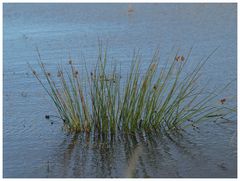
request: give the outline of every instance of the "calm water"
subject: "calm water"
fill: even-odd
[[[213,90],[236,78],[237,74],[236,66],[237,62],[237,4],[132,4],[134,11],[128,14],[128,4],[3,4],[3,65],[4,69],[3,102],[3,171],[4,177],[145,177],[237,177],[237,162],[236,117],[232,117],[232,121],[206,122],[200,126],[199,133],[190,129],[182,135],[174,136],[174,141],[167,137],[151,135],[120,136],[113,140],[106,141],[82,135],[69,135],[62,130],[62,123],[58,120],[53,120],[53,124],[43,117],[47,114],[55,114],[55,108],[43,90],[33,77],[27,65],[27,61],[35,67],[37,58],[36,47],[40,50],[42,57],[49,68],[55,71],[57,63],[66,61],[69,56],[78,61],[81,66],[83,54],[89,66],[97,59],[97,43],[98,37],[109,44],[109,56],[122,65],[124,72],[129,65],[134,48],[139,48],[146,64],[156,47],[160,47],[160,52],[163,62],[175,51],[179,48],[181,54],[186,55],[192,45],[194,46],[191,58],[191,65],[196,64],[203,56],[207,56],[212,50],[219,46],[218,50],[207,63],[202,74],[202,82],[210,81],[208,89]],[[227,104],[236,105],[236,81],[221,96],[227,97]]]

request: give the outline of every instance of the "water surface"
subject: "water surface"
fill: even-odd
[[[69,135],[62,130],[62,121],[52,119],[53,123],[43,117],[47,114],[55,114],[55,108],[41,87],[31,74],[26,62],[36,66],[37,60],[36,46],[38,48],[44,61],[51,70],[55,72],[57,63],[66,63],[70,55],[79,65],[83,65],[82,57],[84,56],[89,67],[95,62],[97,55],[98,42],[99,38],[108,44],[110,57],[121,65],[123,74],[127,71],[134,49],[139,47],[145,64],[149,62],[154,51],[158,46],[163,64],[179,47],[181,54],[185,55],[193,45],[190,65],[195,65],[201,58],[206,56],[217,47],[220,47],[207,63],[203,70],[201,82],[211,81],[208,90],[215,90],[230,81],[236,79],[237,45],[237,4],[163,4],[159,3],[151,4],[132,4],[134,12],[128,13],[128,4],[13,4],[4,3],[3,8],[3,145],[3,171],[4,177],[152,177],[237,177],[236,116],[230,121],[206,122],[200,126],[200,131],[189,130],[181,136],[174,136],[174,141],[165,136],[147,136],[143,134],[132,136],[120,136],[113,140],[108,141],[86,137],[82,135]],[[221,96],[226,96],[228,105],[236,105],[236,80]],[[129,172],[133,166],[133,172]]]

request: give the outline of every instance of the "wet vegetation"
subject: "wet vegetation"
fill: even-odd
[[[75,132],[114,134],[119,132],[131,134],[140,131],[165,133],[182,130],[190,126],[197,129],[197,125],[202,121],[211,119],[222,118],[236,110],[225,107],[226,98],[218,99],[220,93],[230,84],[228,84],[219,91],[207,92],[204,86],[199,83],[200,74],[201,70],[210,57],[214,54],[215,50],[207,57],[199,62],[195,67],[190,70],[185,68],[190,58],[191,49],[186,57],[177,54],[163,67],[159,67],[159,51],[157,50],[149,63],[148,68],[143,71],[141,66],[143,62],[139,52],[135,52],[132,58],[131,66],[129,72],[126,76],[121,75],[121,71],[117,65],[109,66],[107,50],[100,45],[98,57],[95,68],[88,73],[87,66],[85,72],[79,71],[71,58],[65,68],[59,64],[56,75],[49,72],[43,62],[39,53],[39,65],[41,69],[39,73],[29,65],[33,74],[40,83],[51,99],[56,107],[60,118],[64,123],[64,127],[71,132]],[[87,87],[83,82],[84,74],[87,78]],[[212,103],[219,101],[218,105]],[[45,117],[49,119],[49,114]]]

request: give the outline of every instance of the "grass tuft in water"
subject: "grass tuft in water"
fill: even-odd
[[[67,67],[58,66],[58,70],[56,76],[48,72],[39,54],[39,65],[44,76],[43,78],[30,66],[33,74],[37,79],[50,97],[57,109],[59,116],[63,121],[66,128],[71,132],[94,132],[110,134],[115,134],[119,131],[127,133],[141,131],[150,132],[154,131],[161,132],[177,131],[189,127],[198,128],[196,125],[205,120],[213,118],[221,118],[234,111],[220,104],[216,106],[213,102],[216,102],[220,92],[226,88],[228,84],[219,92],[209,93],[204,92],[206,87],[200,87],[199,80],[201,70],[204,65],[216,50],[215,50],[206,58],[202,60],[190,71],[186,72],[185,68],[188,63],[191,51],[189,53],[186,58],[177,54],[172,59],[165,67],[159,67],[159,51],[155,52],[147,69],[143,72],[141,68],[142,61],[139,52],[134,53],[128,75],[122,78],[118,70],[116,65],[110,69],[108,68],[107,51],[100,46],[98,58],[95,68],[91,73],[87,73],[88,85],[86,90],[83,84],[82,79],[83,72],[79,71],[73,60],[69,60]],[[226,101],[222,99],[222,104]]]

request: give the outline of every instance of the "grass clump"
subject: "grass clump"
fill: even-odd
[[[80,132],[84,131],[88,133],[92,131],[100,133],[114,134],[119,131],[128,133],[139,131],[155,131],[162,132],[174,130],[179,130],[190,126],[194,127],[202,121],[213,117],[217,118],[225,116],[234,110],[225,107],[220,104],[215,107],[212,101],[217,99],[218,93],[204,93],[205,87],[199,87],[198,81],[200,76],[200,72],[205,63],[216,50],[213,51],[209,56],[198,63],[191,71],[186,74],[185,68],[187,64],[191,50],[186,57],[176,54],[172,61],[163,68],[159,68],[159,52],[156,51],[150,62],[148,67],[142,75],[141,68],[141,59],[138,52],[134,52],[129,73],[126,78],[121,76],[116,65],[109,70],[107,59],[107,50],[100,45],[98,59],[95,68],[91,73],[87,73],[88,86],[85,90],[80,76],[84,74],[78,70],[71,59],[66,67],[58,66],[57,76],[53,77],[47,70],[40,56],[39,65],[44,75],[44,79],[30,66],[34,75],[40,83],[52,100],[56,107],[59,115],[67,129],[72,132]]]

